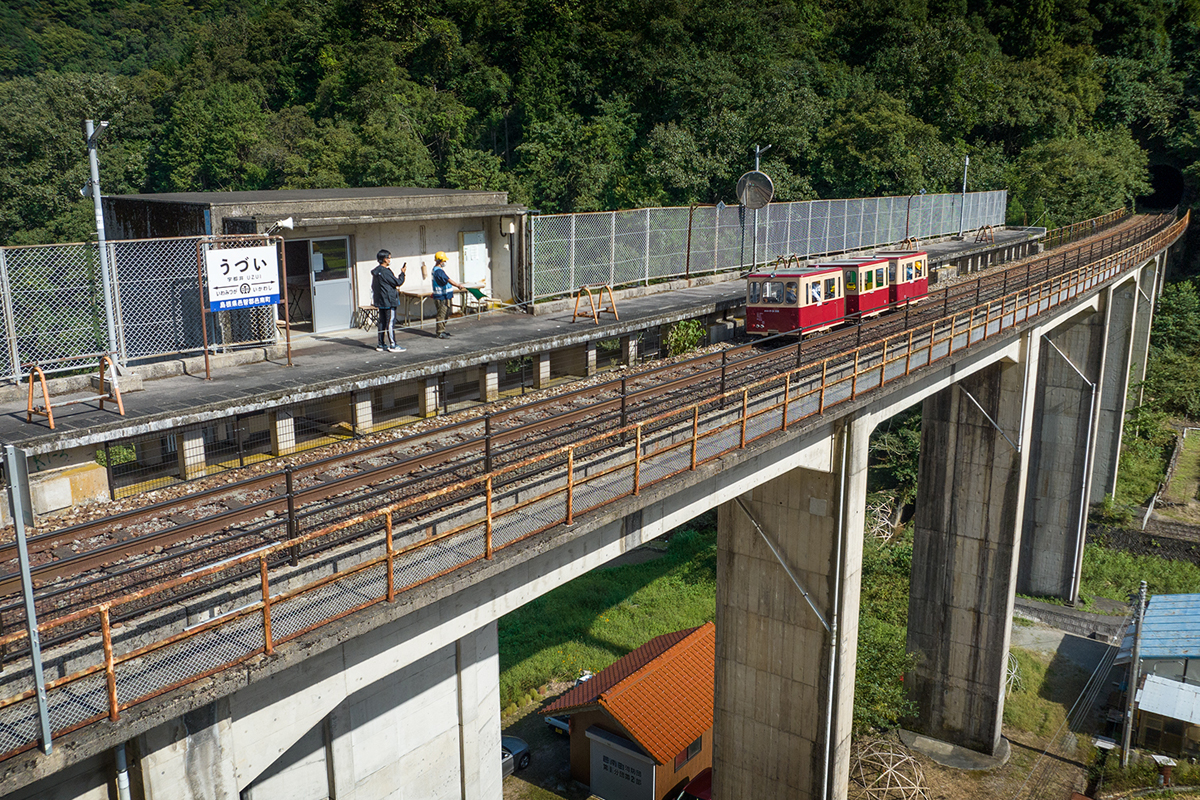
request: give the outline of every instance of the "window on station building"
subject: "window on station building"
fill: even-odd
[[[680,769],[693,758],[701,752],[703,735],[690,744],[675,757],[675,771]]]

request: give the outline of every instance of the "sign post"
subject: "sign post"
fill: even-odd
[[[212,247],[213,244],[228,244],[224,242],[199,243],[198,254],[202,296],[201,316],[206,368],[206,379],[211,379],[208,351],[207,328],[204,316],[205,300],[210,311],[215,312],[280,304],[280,266],[276,242],[269,239],[270,244],[244,247]],[[289,362],[290,358],[290,337],[289,333]]]

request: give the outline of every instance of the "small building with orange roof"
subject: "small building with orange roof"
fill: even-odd
[[[711,765],[714,694],[715,624],[710,622],[701,626],[656,637],[590,678],[566,691],[540,711],[546,715],[569,715],[571,778],[590,787],[594,794],[606,800],[672,800],[691,779]]]

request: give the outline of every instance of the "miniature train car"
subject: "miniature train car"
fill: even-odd
[[[814,266],[825,267],[835,267],[842,270],[845,296],[845,312],[847,316],[857,316],[864,318],[881,314],[888,309],[891,302],[890,285],[887,276],[890,262],[888,258],[872,256],[863,258],[842,259],[818,263]]]
[[[840,267],[811,266],[807,267],[793,267],[752,272],[747,277],[746,331],[752,334],[766,334],[796,332],[806,333],[828,329],[843,321],[846,313],[843,273]]]
[[[898,307],[917,302],[928,294],[928,253],[924,251],[878,251],[875,256],[888,259],[889,300],[892,305]]]

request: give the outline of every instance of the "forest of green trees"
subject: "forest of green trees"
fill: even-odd
[[[957,191],[966,154],[970,155],[970,189],[1010,189],[1010,221],[1056,225],[1105,212],[1149,191],[1147,164],[1167,164],[1194,178],[1200,147],[1200,0],[609,0],[109,0],[10,0],[0,7],[0,244],[83,240],[94,234],[91,206],[78,195],[88,175],[81,119],[111,120],[100,150],[104,193],[401,185],[508,190],[512,198],[547,213],[733,200],[734,183],[751,164],[754,145],[772,145],[763,162],[783,200]]]

